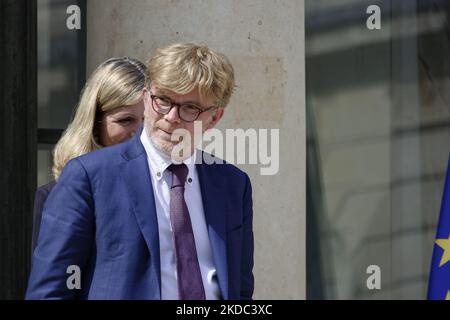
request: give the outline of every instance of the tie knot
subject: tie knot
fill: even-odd
[[[181,164],[173,164],[168,167],[168,171],[172,172],[172,183],[171,188],[178,187],[184,187],[185,183],[188,173],[188,167],[183,163]]]

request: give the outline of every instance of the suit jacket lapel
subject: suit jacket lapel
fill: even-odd
[[[218,276],[218,280],[223,299],[228,299],[228,269],[226,249],[226,218],[227,206],[226,197],[222,196],[226,194],[224,177],[215,175],[214,165],[202,164],[196,164],[199,178],[206,223],[207,222],[209,238],[211,243],[214,261]]]
[[[147,156],[140,140],[140,133],[136,133],[124,151],[123,155],[126,160],[122,168],[122,173],[134,211],[137,221],[150,252],[153,270],[156,270],[156,274],[159,286],[158,291],[160,295],[161,292],[161,282],[160,259],[159,238],[158,227],[155,203],[153,191],[147,159]]]

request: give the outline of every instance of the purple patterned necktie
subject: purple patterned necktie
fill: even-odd
[[[174,236],[178,284],[179,300],[205,300],[205,294],[199,265],[197,255],[194,236],[189,213],[184,197],[185,183],[188,172],[188,167],[184,164],[175,165],[171,164],[168,169],[172,174],[172,183],[170,191],[170,217]]]

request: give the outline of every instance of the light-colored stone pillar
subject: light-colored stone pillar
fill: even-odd
[[[249,174],[253,186],[255,253],[255,299],[304,299],[306,294],[305,249],[305,213],[306,207],[305,172],[305,92],[304,39],[304,1],[296,0],[219,0],[215,1],[193,0],[127,0],[89,0],[87,10],[87,70],[88,74],[102,61],[113,56],[131,56],[146,61],[155,48],[177,42],[189,42],[204,43],[229,57],[235,69],[237,82],[236,91],[219,126],[222,130],[229,128],[255,129],[258,134],[265,134],[260,129],[279,129],[279,169],[276,175],[261,175],[261,165],[238,165]]]

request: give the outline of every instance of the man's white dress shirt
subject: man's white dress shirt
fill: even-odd
[[[155,147],[146,132],[145,127],[140,138],[146,152],[153,189],[158,223],[159,239],[160,244],[161,290],[161,299],[166,300],[174,300],[178,299],[178,290],[175,249],[173,233],[170,220],[170,197],[171,173],[167,169],[172,163],[169,157]],[[194,235],[197,254],[205,292],[205,297],[209,300],[220,299],[221,295],[217,279],[217,274],[214,262],[205,219],[203,205],[198,177],[195,162],[198,152],[196,149],[193,155],[189,158],[183,161],[187,166],[189,171],[185,186],[185,200],[189,211]]]

